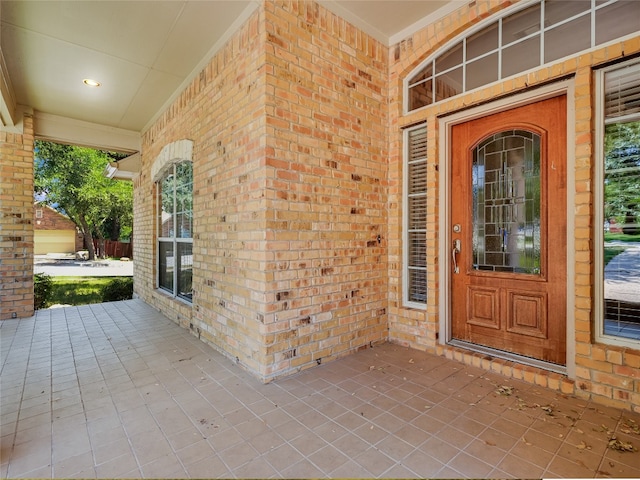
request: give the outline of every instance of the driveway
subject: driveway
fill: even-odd
[[[36,255],[34,262],[34,274],[43,273],[52,276],[86,276],[90,277],[117,276],[133,276],[133,261],[109,260],[87,261],[79,261],[74,259],[73,255],[55,255]]]
[[[634,303],[640,303],[640,243],[620,242],[608,242],[607,245],[623,246],[627,249],[614,257],[605,268],[605,275],[604,288],[605,298]]]

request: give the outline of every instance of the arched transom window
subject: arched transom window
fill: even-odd
[[[637,0],[539,0],[533,4],[525,2],[527,6],[516,11],[507,10],[502,18],[493,21],[479,30],[469,32],[449,48],[428,59],[409,75],[405,82],[405,111],[411,111],[518,74],[640,31],[639,4]]]

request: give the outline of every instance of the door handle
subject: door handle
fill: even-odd
[[[453,272],[456,274],[460,273],[459,272],[459,267],[457,261],[457,256],[461,251],[461,243],[460,239],[455,239],[453,242],[452,254],[453,268]]]

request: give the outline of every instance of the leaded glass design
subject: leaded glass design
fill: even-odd
[[[521,130],[509,130],[492,135],[481,142],[473,151],[472,177],[473,187],[473,270],[540,274],[541,266],[540,136],[532,132]]]

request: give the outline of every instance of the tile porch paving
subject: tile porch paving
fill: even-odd
[[[137,478],[362,477],[368,478],[461,477],[640,477],[640,452],[620,452],[607,447],[611,435],[640,449],[640,415],[603,406],[491,373],[444,358],[390,344],[369,349],[265,385],[140,300],[38,311],[33,318],[0,322],[1,356],[1,412],[0,477],[28,477]]]

